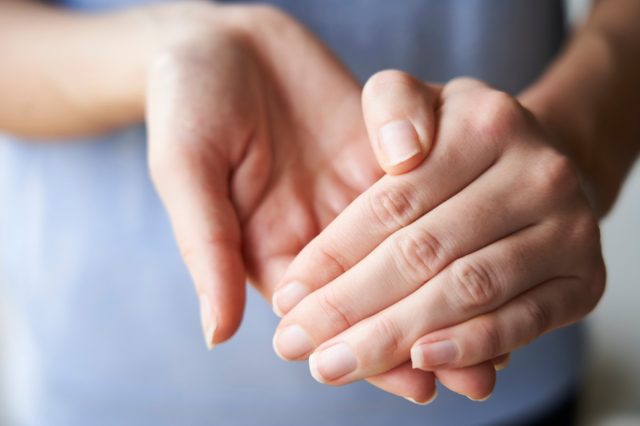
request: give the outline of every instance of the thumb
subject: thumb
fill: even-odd
[[[163,160],[150,156],[150,166],[153,180],[169,216],[180,252],[195,285],[200,307],[200,317],[206,345],[209,349],[231,337],[239,326],[243,312],[245,300],[245,273],[241,249],[241,232],[236,213],[227,193],[226,185],[228,178],[222,165],[215,173],[204,169],[193,159],[178,152],[174,158]]]
[[[433,143],[436,125],[435,113],[440,93],[440,87],[427,85],[403,72],[391,70],[377,73],[368,80],[363,89],[362,102],[364,118],[373,150],[380,165],[385,172],[391,174],[402,174],[415,168],[426,158]]]
[[[243,148],[235,142],[248,139],[244,136],[245,127],[233,121],[233,117],[246,117],[238,112],[237,97],[226,96],[230,78],[211,78],[202,82],[202,76],[211,76],[213,67],[204,70],[194,66],[193,61],[178,58],[159,63],[151,76],[147,100],[148,154],[151,176],[169,216],[180,252],[194,282],[200,305],[201,318],[206,344],[209,349],[231,337],[239,326],[243,314],[245,299],[245,270],[241,247],[241,230],[237,212],[230,196],[230,180],[235,160],[230,147],[240,152]]]

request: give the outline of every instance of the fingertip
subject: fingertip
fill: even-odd
[[[438,391],[437,388],[434,388],[433,394],[426,400],[421,401],[409,396],[402,397],[405,399],[413,403],[418,405],[425,406],[430,404],[434,401],[435,401],[438,395]]]
[[[492,392],[489,393],[489,394],[483,397],[477,398],[477,399],[473,397],[469,396],[467,396],[468,399],[475,402],[484,402],[488,400],[492,396]]]
[[[319,383],[323,384],[327,384],[327,382],[324,378],[320,373],[318,369],[317,362],[317,355],[318,354],[314,353],[309,357],[308,364],[308,365],[310,373],[314,380],[315,380]]]
[[[437,393],[435,381],[435,376],[430,372],[411,369],[411,362],[405,362],[399,366],[386,372],[366,379],[370,383],[385,391],[404,398],[414,403],[421,405],[425,405],[433,401]]]
[[[205,336],[205,342],[209,350],[213,349],[217,345],[223,343],[232,338],[239,328],[243,317],[246,295],[244,280],[239,280],[233,284],[230,281],[227,286],[214,286],[207,288],[199,293],[202,328]]]
[[[212,305],[207,294],[201,294],[198,296],[199,300],[201,323],[205,344],[208,350],[212,350],[215,345],[214,340],[218,322],[217,321],[216,314],[213,312]]]
[[[298,281],[291,281],[275,291],[272,297],[272,307],[275,314],[281,318],[294,308],[296,305],[310,293],[307,286]]]
[[[454,392],[463,395],[472,400],[477,401],[484,401],[492,394],[496,381],[496,374],[493,365],[490,361],[484,363],[469,367],[455,369],[437,370],[436,375],[442,384]]]
[[[371,143],[380,167],[388,174],[395,175],[406,173],[421,164],[430,151],[436,131],[436,111],[440,96],[440,89],[422,82],[404,72],[389,70],[374,74],[363,87],[362,100],[364,118]]]

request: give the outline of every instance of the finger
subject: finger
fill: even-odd
[[[484,362],[477,365],[455,369],[441,369],[435,370],[434,374],[442,384],[454,392],[466,396],[470,399],[476,401],[484,401],[489,398],[495,386],[496,378],[496,373],[492,362]]]
[[[382,169],[389,174],[402,174],[414,168],[423,161],[428,154],[434,139],[436,123],[435,114],[439,96],[439,89],[422,83],[408,74],[400,71],[383,71],[372,76],[364,86],[362,96],[362,104],[365,121],[373,150]]]
[[[434,373],[430,372],[413,369],[410,362],[406,362],[393,369],[379,375],[370,377],[366,379],[371,384],[387,392],[404,398],[414,403],[421,405],[425,405],[433,401],[437,394],[436,390]]]
[[[239,324],[244,306],[244,284],[245,274],[240,248],[240,231],[234,209],[229,200],[225,184],[228,180],[222,168],[213,173],[209,170],[202,170],[203,165],[186,158],[174,158],[169,166],[155,166],[154,181],[159,194],[168,212],[181,255],[194,281],[200,304],[202,325],[206,344],[211,349],[214,344],[224,341],[232,335]]]
[[[419,405],[426,405],[434,401],[437,396],[437,389],[435,385],[434,376],[438,378],[443,385],[455,392],[477,401],[487,399],[495,386],[495,371],[492,363],[485,362],[474,366],[457,369],[443,369],[430,372],[413,369],[409,362],[405,362],[397,367],[381,374],[365,379],[371,384],[383,390],[404,398]],[[416,374],[418,372],[423,374]]]
[[[291,264],[273,297],[274,310],[280,315],[286,314],[307,295],[342,274],[367,255],[392,233],[408,225],[458,192],[493,165],[499,154],[497,147],[484,147],[470,143],[461,147],[459,140],[448,140],[443,136],[435,146],[424,164],[408,174],[397,176],[385,176],[346,208],[323,232],[306,246]],[[428,182],[429,186],[417,186],[415,182]],[[446,122],[446,127],[458,126],[458,123]]]
[[[558,231],[564,224],[557,223],[532,226],[457,260],[431,281],[394,305],[362,321],[319,346],[312,355],[310,359],[326,382],[345,383],[385,371],[404,361],[410,348],[418,338],[436,330],[456,324],[493,310],[539,283],[564,273],[566,265],[559,254],[568,249],[578,249],[565,243]],[[446,355],[452,350],[448,347],[444,347],[440,350]],[[477,362],[493,358],[506,350],[482,359]],[[557,229],[547,230],[554,225]],[[557,251],[549,250],[554,246]]]
[[[411,350],[413,365],[417,368],[431,370],[437,363],[439,368],[460,367],[466,365],[472,365],[482,359],[488,359],[516,349],[547,332],[554,329],[573,322],[585,315],[595,306],[594,298],[588,296],[588,287],[582,279],[571,277],[553,279],[525,293],[494,311],[446,329],[436,331],[418,339]],[[438,348],[449,348],[446,357],[439,357],[436,353]]]
[[[287,359],[298,359],[307,355],[314,347],[363,319],[376,313],[409,295],[437,274],[451,262],[517,230],[527,226],[536,219],[533,209],[525,202],[512,194],[511,186],[503,185],[504,169],[498,168],[487,172],[462,191],[418,220],[388,238],[363,260],[331,282],[304,299],[284,317],[277,331],[274,346],[279,354]],[[285,333],[288,326],[296,326],[298,331],[296,335]],[[304,345],[296,341],[303,332],[307,334]],[[492,199],[493,210],[487,206],[486,199]]]
[[[500,371],[508,367],[509,364],[511,359],[511,353],[507,353],[498,356],[492,359],[492,362],[494,366],[496,371]]]
[[[152,74],[149,90],[147,110],[147,121],[149,136],[149,165],[155,186],[168,212],[181,254],[194,281],[200,304],[205,342],[209,348],[229,338],[239,326],[244,306],[245,292],[245,274],[241,250],[241,234],[237,216],[229,194],[231,168],[244,147],[237,141],[246,141],[245,125],[229,125],[231,117],[245,117],[238,111],[246,111],[236,97],[222,95],[233,88],[217,82],[216,78],[201,82],[202,70],[194,69],[189,61],[171,57],[159,64]],[[217,110],[217,115],[199,121],[205,111]],[[222,58],[216,69],[206,72],[221,72],[224,68]],[[217,99],[224,99],[224,106],[216,105]]]

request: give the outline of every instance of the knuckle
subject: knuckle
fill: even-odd
[[[524,316],[528,319],[528,323],[531,331],[528,336],[532,339],[540,336],[550,329],[552,322],[552,314],[548,307],[531,299],[524,299],[523,304]]]
[[[567,157],[552,149],[548,149],[542,156],[540,162],[540,166],[535,169],[534,178],[536,182],[536,186],[541,194],[555,194],[563,199],[568,198],[565,196],[575,193],[579,190],[580,184],[578,176],[574,171],[570,161]]]
[[[600,231],[599,224],[594,214],[589,209],[585,208],[585,210],[579,214],[577,218],[574,219],[573,224],[573,236],[581,243],[587,243],[590,248],[595,248],[599,253],[600,249]]]
[[[499,288],[497,281],[489,268],[479,263],[474,263],[467,261],[457,261],[451,266],[452,290],[449,294],[453,297],[452,303],[456,308],[464,312],[476,311],[486,306],[491,304],[500,297]]]
[[[439,266],[444,261],[445,250],[440,240],[427,230],[421,228],[417,228],[406,232],[401,233],[396,239],[396,245],[397,249],[393,251],[396,254],[395,259],[399,271],[406,273],[411,281],[421,281],[429,278],[435,274]]]
[[[478,336],[477,340],[480,346],[479,352],[489,357],[499,354],[504,352],[503,344],[504,340],[497,323],[487,317],[486,317],[476,322],[476,330],[474,330],[474,335]]]
[[[314,263],[321,265],[327,270],[333,274],[332,276],[339,276],[346,272],[348,268],[348,263],[346,259],[342,257],[339,253],[328,247],[319,244],[310,256]]]
[[[473,114],[470,119],[473,129],[487,140],[491,141],[498,144],[504,143],[508,137],[512,135],[515,129],[522,123],[523,115],[522,108],[518,102],[511,96],[504,92],[492,90],[491,92],[487,93],[478,94],[474,103],[477,107],[473,109]]]
[[[400,329],[393,320],[383,313],[379,313],[372,322],[372,341],[376,342],[377,346],[376,352],[381,359],[389,359],[398,354],[402,347],[402,333]]]
[[[369,199],[370,208],[374,216],[381,225],[386,229],[395,229],[405,227],[414,220],[417,213],[417,204],[414,193],[408,186],[398,186],[394,188],[376,190]]]
[[[349,329],[355,322],[351,318],[349,313],[346,308],[347,304],[343,303],[337,295],[335,291],[332,287],[328,286],[321,290],[316,297],[317,305],[324,314],[328,322],[332,324],[340,330]]]

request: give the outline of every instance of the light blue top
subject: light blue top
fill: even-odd
[[[304,363],[285,363],[274,356],[270,340],[277,321],[267,304],[251,291],[243,325],[235,338],[211,352],[204,350],[198,319],[198,308],[191,282],[177,252],[167,218],[149,180],[145,160],[145,135],[142,127],[133,127],[99,138],[67,143],[30,144],[4,137],[0,142],[0,278],[9,332],[3,352],[6,371],[3,377],[13,424],[31,426],[140,425],[370,425],[491,425],[541,412],[566,395],[578,382],[584,341],[579,326],[550,333],[514,355],[511,367],[500,373],[495,395],[486,403],[475,403],[442,389],[436,403],[423,408],[384,393],[363,382],[336,389],[313,382]],[[401,68],[428,80],[442,81],[461,74],[477,76],[514,93],[536,78],[561,43],[563,19],[560,2],[537,0],[324,0],[282,0],[274,2],[298,17],[327,42],[362,80],[380,68]],[[129,0],[67,0],[66,6],[95,10],[130,4]]]

